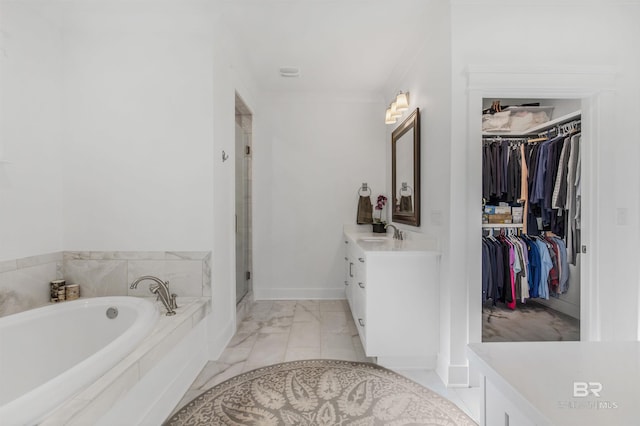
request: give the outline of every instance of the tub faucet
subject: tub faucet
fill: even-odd
[[[393,238],[397,240],[403,240],[403,236],[402,231],[392,224],[389,224],[385,225],[385,229],[389,228],[387,227],[391,227],[394,229]]]
[[[169,290],[169,281],[164,281],[154,276],[146,275],[138,278],[130,285],[130,289],[135,289],[140,282],[146,280],[155,281],[149,287],[150,292],[156,295],[158,299],[160,299],[167,310],[166,316],[171,316],[176,314],[175,310],[178,306],[176,300],[177,294],[171,294]]]

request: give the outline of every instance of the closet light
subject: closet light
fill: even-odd
[[[396,118],[391,115],[391,110],[389,107],[386,111],[385,118],[385,124],[395,124],[397,120],[396,119]]]
[[[396,98],[396,110],[401,112],[406,111],[409,109],[409,102],[408,93],[404,93],[400,91]]]

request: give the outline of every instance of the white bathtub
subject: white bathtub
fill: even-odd
[[[129,297],[100,297],[60,303],[0,318],[0,425],[32,425],[42,420],[48,413],[110,369],[136,347],[153,328],[160,314],[154,303],[141,298]],[[118,316],[113,319],[107,317],[106,312],[109,307],[117,307]]]

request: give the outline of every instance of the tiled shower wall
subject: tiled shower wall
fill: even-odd
[[[180,296],[211,296],[211,252],[73,252],[69,251],[0,262],[0,317],[45,305],[49,302],[49,282],[54,279],[63,278],[70,284],[80,284],[81,297],[112,296],[150,296],[149,287],[150,282],[141,282],[136,289],[129,289],[129,284],[142,275],[153,275],[170,282],[170,290]]]

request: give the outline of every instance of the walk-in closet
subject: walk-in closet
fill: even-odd
[[[482,215],[482,315],[482,341],[580,341],[581,250],[581,206],[583,185],[580,149],[583,143],[581,121],[581,101],[577,99],[492,99],[484,98],[482,113],[482,205],[478,207]]]

